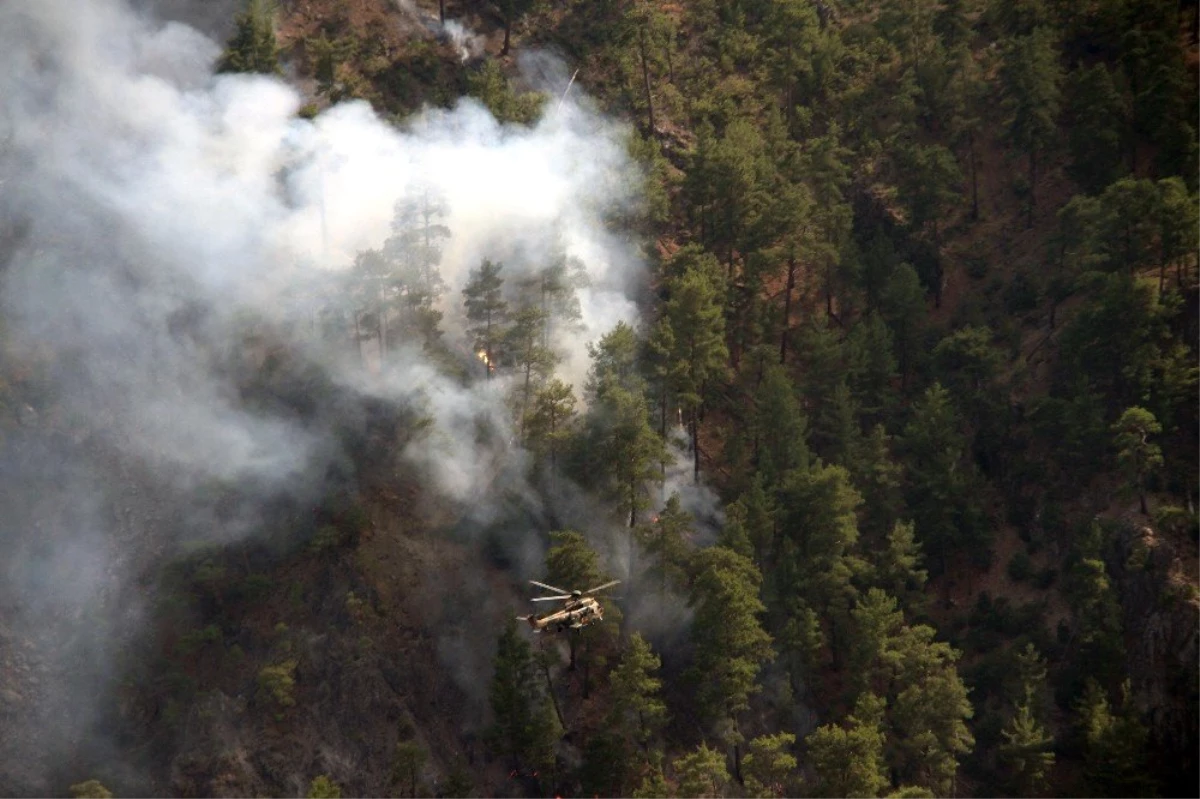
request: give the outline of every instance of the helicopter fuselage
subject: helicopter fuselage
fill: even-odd
[[[569,629],[580,629],[603,619],[603,608],[597,600],[591,597],[583,597],[569,600],[563,607],[553,612],[537,615],[518,617],[527,622],[537,633],[548,629],[559,632]]]

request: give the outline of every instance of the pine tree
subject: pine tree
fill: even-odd
[[[665,304],[663,314],[671,330],[673,347],[672,360],[679,365],[676,380],[675,393],[687,413],[694,464],[694,479],[698,481],[700,468],[699,427],[705,393],[711,381],[722,376],[728,354],[724,338],[724,320],[718,286],[707,269],[695,268],[687,271],[669,284],[670,297]]]
[[[639,540],[646,554],[655,561],[650,570],[657,578],[661,592],[665,594],[668,590],[677,590],[685,587],[689,555],[687,540],[690,535],[693,521],[690,515],[682,509],[678,493],[673,493],[653,521],[639,531]]]
[[[627,739],[648,755],[650,746],[666,723],[667,709],[659,695],[663,683],[654,675],[660,667],[661,661],[641,635],[635,632],[629,639],[620,663],[610,675],[613,724]]]
[[[749,557],[762,570],[766,569],[775,546],[776,508],[771,496],[765,490],[761,472],[757,470],[751,479],[747,490],[726,509],[727,526],[738,526],[737,541],[744,539],[748,551],[739,553]],[[727,548],[738,550],[734,545]]]
[[[392,782],[396,785],[406,786],[408,790],[408,795],[415,799],[418,794],[418,782],[421,771],[428,757],[427,751],[415,740],[404,740],[397,742],[392,769]]]
[[[758,691],[756,678],[761,665],[773,659],[770,637],[762,627],[758,617],[765,609],[758,595],[761,576],[750,560],[732,551],[717,546],[698,551],[693,557],[693,579],[689,603],[694,610],[692,637],[695,647],[693,677],[696,681],[696,706],[702,720],[719,731],[723,739],[734,747],[735,774],[738,769],[740,736],[737,719],[740,713],[748,708],[750,696]]]
[[[927,314],[925,295],[916,272],[909,264],[901,264],[889,279],[883,293],[881,311],[892,332],[902,383],[902,390],[906,390],[919,353],[920,342]]]
[[[547,582],[563,587],[584,589],[608,581],[600,567],[598,554],[587,542],[583,535],[574,531],[556,531],[550,533],[551,546],[546,555]]]
[[[1117,452],[1117,461],[1125,473],[1130,487],[1139,497],[1140,509],[1143,515],[1149,515],[1146,500],[1146,481],[1163,463],[1161,448],[1148,440],[1150,436],[1161,432],[1162,428],[1151,412],[1139,407],[1132,407],[1125,410],[1113,427]]]
[[[967,691],[953,664],[960,653],[943,644],[933,644],[931,628],[917,627],[910,630],[898,641],[902,666],[898,684],[905,686],[894,699],[892,716],[897,752],[897,768],[904,781],[945,795],[953,790],[959,758],[974,749],[974,739],[965,722],[974,715]]]
[[[739,500],[725,507],[725,520],[718,535],[716,543],[720,546],[732,550],[754,562],[762,570],[761,562],[756,559],[753,547],[746,526],[746,511],[744,505]]]
[[[623,68],[625,95],[638,112],[646,112],[647,124],[643,129],[647,136],[655,136],[657,132],[654,107],[653,90],[656,75],[661,76],[664,71],[669,79],[673,71],[672,58],[675,36],[675,18],[665,13],[651,0],[637,0],[627,5],[617,29],[616,38],[619,48],[618,60]]]
[[[1035,205],[1039,158],[1053,143],[1057,132],[1057,119],[1060,104],[1062,72],[1053,32],[1048,27],[1037,27],[1030,34],[1013,40],[1004,53],[1000,71],[1002,94],[1001,105],[1007,116],[1005,126],[1008,140],[1027,155],[1029,164],[1027,226],[1031,226],[1033,209]]]
[[[530,306],[519,310],[513,315],[511,324],[504,334],[503,349],[511,358],[514,366],[519,370],[521,381],[517,389],[517,410],[518,432],[522,443],[526,443],[526,421],[535,394],[549,377],[558,359],[552,350],[542,344],[542,335],[546,314],[540,307]]]
[[[513,23],[528,11],[532,5],[533,0],[493,0],[503,20],[504,28],[504,37],[500,55],[504,56],[509,54],[511,43],[511,31]]]
[[[873,694],[865,693],[859,696],[853,713],[846,718],[846,726],[824,725],[806,737],[809,759],[817,778],[814,795],[826,797],[873,797],[889,785],[884,754],[885,735],[881,727],[886,702]]]
[[[789,733],[779,733],[774,735],[759,736],[750,741],[742,765],[745,786],[750,795],[757,797],[781,797],[790,795],[789,787],[792,775],[797,767],[797,758],[788,751],[795,743],[796,737]]]
[[[589,410],[588,418],[589,430],[586,434],[586,446],[590,456],[589,476],[602,485],[631,529],[636,526],[639,513],[649,506],[647,483],[658,478],[668,457],[665,442],[650,428],[645,398],[616,386],[605,390],[604,400]]]
[[[1088,68],[1080,68],[1070,75],[1067,89],[1071,162],[1067,172],[1085,193],[1097,194],[1121,175],[1126,165],[1123,160],[1124,144],[1127,110],[1106,64],[1098,63]]]
[[[243,10],[235,19],[235,28],[218,63],[217,72],[279,74],[278,49],[274,26],[275,7],[271,0],[247,0]]]
[[[1173,263],[1176,267],[1176,282],[1178,289],[1184,286],[1183,267],[1191,262],[1200,233],[1200,197],[1195,193],[1191,193],[1182,179],[1177,176],[1158,181],[1159,195],[1158,210],[1160,254],[1159,259],[1159,293],[1164,292],[1166,271]]]
[[[486,736],[491,747],[515,765],[533,768],[543,768],[553,764],[557,730],[553,711],[542,692],[529,645],[521,635],[514,619],[509,619],[499,638],[489,699],[494,718]]]
[[[524,426],[526,445],[541,463],[547,463],[552,471],[557,468],[559,455],[565,442],[571,434],[576,402],[571,386],[557,379],[553,379],[538,388],[533,398]]]
[[[618,388],[631,393],[643,393],[645,383],[637,371],[638,340],[636,332],[628,323],[621,321],[595,344],[589,343],[587,348],[592,364],[585,386],[585,393],[591,403],[604,399],[610,389]]]
[[[622,796],[631,769],[629,745],[620,737],[606,728],[589,734],[583,747],[582,760],[578,774],[582,796]]]
[[[853,399],[863,416],[879,423],[888,413],[893,402],[891,383],[897,372],[897,365],[893,349],[893,338],[888,326],[878,313],[870,313],[849,331],[844,346],[844,360],[848,361],[846,379]],[[920,301],[923,309],[924,303],[923,296]]]
[[[863,690],[873,690],[885,695],[892,686],[896,671],[896,641],[904,629],[904,616],[898,605],[896,598],[877,588],[872,588],[858,598],[857,605],[851,612],[854,622],[851,663],[857,686]]]
[[[828,622],[826,629],[835,659],[840,657],[845,643],[843,633],[855,591],[851,580],[861,565],[851,554],[858,537],[856,513],[862,499],[850,484],[847,472],[841,467],[818,463],[807,470],[792,470],[781,493],[780,555],[772,576],[773,613],[787,607],[789,597],[797,596]]]
[[[807,443],[807,419],[797,398],[791,381],[782,366],[770,364],[764,368],[762,382],[755,394],[750,423],[757,474],[766,490],[773,490],[782,482],[784,475],[793,468],[807,467],[810,458]]]
[[[1142,797],[1155,795],[1155,780],[1148,769],[1146,760],[1148,733],[1129,703],[1129,681],[1123,683],[1121,705],[1114,714],[1103,689],[1090,677],[1084,694],[1077,706],[1079,717],[1078,721],[1085,740],[1084,766],[1086,783],[1092,795],[1112,797]]]
[[[936,557],[941,572],[946,570],[950,553],[960,547],[972,545],[971,530],[963,530],[962,519],[970,488],[963,475],[966,443],[960,431],[960,422],[950,402],[948,392],[936,382],[913,407],[911,419],[904,429],[901,446],[909,464],[907,479],[907,502],[926,550]]]
[[[998,749],[998,755],[1006,770],[1014,795],[1031,797],[1040,795],[1045,791],[1048,773],[1055,761],[1055,755],[1052,750],[1053,738],[1036,719],[1028,703],[1018,705],[1014,714],[1006,723],[1001,732],[1004,741]]]
[[[777,647],[787,670],[792,694],[800,697],[803,686],[813,687],[819,676],[818,671],[826,641],[818,614],[799,597],[791,597],[785,600],[785,621],[779,631],[777,638]]]
[[[883,425],[879,424],[861,441],[858,453],[851,463],[852,482],[863,498],[863,511],[859,527],[868,550],[875,550],[884,545],[886,535],[893,530],[903,506],[902,486],[903,482],[903,469],[892,457],[889,437]]]
[[[389,334],[388,323],[398,296],[398,287],[390,265],[380,250],[367,250],[358,253],[350,271],[351,297],[355,307],[356,327],[360,319],[368,328],[373,327],[377,338],[381,365],[386,364],[389,349],[388,344],[393,337]],[[360,331],[358,337],[359,343],[369,338],[369,334],[365,334]]]
[[[472,325],[467,329],[475,348],[484,365],[486,377],[490,380],[497,365],[497,346],[501,340],[508,313],[508,306],[502,295],[503,279],[500,273],[503,266],[484,258],[479,268],[472,270],[466,287],[462,290],[467,318]]]
[[[928,227],[935,246],[941,242],[939,221],[949,207],[959,199],[962,174],[952,153],[941,145],[911,145],[899,150],[896,155],[899,187],[901,191],[901,196],[909,209],[909,223],[914,230],[921,231]],[[940,285],[934,288],[935,297],[940,297]]]
[[[550,534],[551,546],[546,555],[547,582],[562,588],[584,590],[609,582],[610,578],[601,569],[598,555],[581,533],[573,531],[555,531]],[[578,663],[577,652],[584,651],[583,690],[585,699],[590,691],[591,664],[598,658],[603,657],[615,647],[621,616],[618,607],[607,605],[603,624],[591,625],[581,631],[571,631],[567,638],[569,647],[569,668],[574,671]]]
[[[409,190],[395,204],[390,237],[383,244],[382,252],[388,263],[398,296],[394,302],[398,309],[401,332],[404,337],[421,340],[428,351],[440,334],[438,328],[443,313],[435,308],[446,287],[440,272],[444,243],[452,234],[444,222],[448,214],[448,206],[440,194],[427,184]]]
[[[642,781],[632,794],[633,799],[667,799],[673,795],[663,773],[660,756],[659,760],[651,764],[648,771]]]
[[[345,63],[354,53],[355,41],[349,37],[329,38],[323,31],[319,36],[305,39],[305,48],[312,67],[318,93],[324,95],[333,103],[339,102],[347,96],[345,84],[338,79],[339,66]]]
[[[552,240],[547,265],[522,282],[521,288],[537,298],[536,305],[543,315],[541,346],[550,350],[553,337],[561,331],[578,330],[582,312],[577,291],[590,283],[583,261],[567,254],[560,229]]]
[[[673,765],[679,781],[679,795],[689,797],[721,797],[725,795],[725,788],[730,779],[724,757],[719,750],[708,748],[707,744],[702,743],[698,749],[675,760]]]
[[[920,610],[924,600],[924,589],[928,575],[926,570],[919,568],[924,556],[916,537],[913,523],[897,520],[888,536],[886,547],[879,551],[875,561],[876,581],[881,588],[900,600],[902,608],[910,612]]]

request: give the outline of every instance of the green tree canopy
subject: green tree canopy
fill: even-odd
[[[494,750],[516,765],[533,768],[545,768],[553,763],[558,733],[554,712],[542,691],[542,682],[537,676],[530,646],[520,633],[515,620],[510,618],[499,638],[490,690],[490,702],[493,718],[486,737]]]
[[[497,365],[498,352],[508,316],[508,305],[502,294],[504,278],[500,275],[503,265],[484,259],[478,268],[472,270],[467,284],[462,291],[467,318],[470,324],[468,332],[474,347],[481,358],[486,377],[490,380]]]
[[[234,30],[218,63],[217,68],[219,72],[231,72],[277,74],[281,72],[278,60],[279,54],[274,25],[275,9],[272,0],[246,0],[244,8],[235,18]]]
[[[721,547],[712,547],[698,551],[693,557],[693,579],[690,600],[693,609],[692,638],[695,644],[695,673],[699,682],[696,695],[698,710],[710,724],[733,718],[748,707],[749,697],[759,689],[756,680],[761,665],[773,659],[771,639],[762,627],[759,617],[765,609],[758,595],[761,575],[748,558]]]

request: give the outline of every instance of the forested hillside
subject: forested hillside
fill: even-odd
[[[0,12],[0,92],[16,98],[0,115],[0,717],[0,794],[410,796],[1195,796],[1200,783],[1200,355],[1200,47],[1196,3],[1159,0],[317,0],[96,3],[94,12],[21,0]],[[555,634],[528,629],[530,578],[572,590],[619,579],[599,624]]]

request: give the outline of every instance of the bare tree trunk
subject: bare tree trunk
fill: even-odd
[[[492,348],[491,325],[491,311],[489,308],[487,316],[485,330],[485,344],[484,348],[485,362],[485,380],[490,380],[492,376]]]
[[[508,55],[510,48],[511,19],[507,14],[504,21],[504,37],[502,49],[500,53],[501,56]]]
[[[665,377],[663,383],[660,393],[660,436],[664,442],[667,441],[666,427],[667,409],[667,391]],[[665,461],[660,463],[660,468],[661,482],[665,484],[665,478],[666,464]]]
[[[636,480],[631,477],[629,485],[629,502],[630,506],[629,521],[629,527],[632,531],[636,526]]]
[[[826,273],[824,290],[826,303],[827,316],[834,317],[832,283],[833,279],[832,270],[832,266],[826,265]]]
[[[645,45],[645,29],[643,27],[639,29],[639,48],[642,65],[643,80],[648,112],[649,135],[653,137],[656,133],[654,118],[654,111]]]
[[[1030,169],[1029,192],[1027,211],[1026,227],[1031,228],[1033,224],[1033,211],[1036,204],[1036,191],[1037,169],[1036,149],[1031,147],[1030,154]]]
[[[384,288],[380,286],[380,307],[378,328],[379,326],[380,373],[382,374],[386,360],[387,352],[387,317],[386,296]]]
[[[362,347],[362,336],[360,324],[360,315],[358,310],[353,311],[355,330],[355,344],[358,354],[360,362],[360,366],[365,370],[366,366],[365,356]]]
[[[698,443],[698,409],[693,407],[690,421],[694,466],[694,482],[699,483],[700,461],[700,453]]]
[[[971,172],[972,196],[972,204],[971,219],[978,222],[979,216],[978,172],[976,148],[975,147],[975,134],[973,129],[969,129],[968,134],[969,157]]]
[[[790,328],[790,320],[792,295],[795,285],[796,260],[794,254],[789,257],[787,277],[784,300],[784,306],[780,340],[780,365],[784,364],[786,360],[788,335]]]
[[[445,21],[445,0],[439,0],[439,19],[440,23],[444,25]]]
[[[524,447],[526,442],[525,437],[525,426],[530,394],[531,384],[532,358],[530,354],[527,359],[519,423],[519,439]]]

